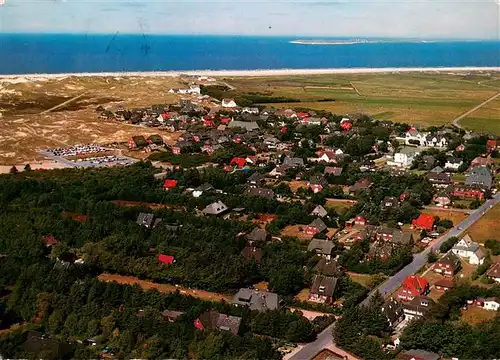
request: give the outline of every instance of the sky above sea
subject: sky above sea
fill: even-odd
[[[319,39],[312,37],[215,36],[179,35],[125,35],[117,33],[105,35],[78,34],[0,34],[0,74],[67,73],[94,72],[211,70],[296,69],[414,67],[500,66],[500,41],[438,41],[432,42],[384,40],[372,43],[326,45],[307,45],[290,43],[298,39]]]
[[[289,35],[344,37],[342,36],[477,39],[500,39],[500,0],[325,0],[321,1],[307,0],[138,0],[0,0],[0,26],[3,33],[122,33],[171,34],[264,35],[268,36]]]

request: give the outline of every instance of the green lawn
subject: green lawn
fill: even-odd
[[[360,112],[369,114],[380,120],[388,120],[426,125],[448,125],[452,120],[498,92],[496,87],[500,73],[493,76],[479,74],[467,75],[458,75],[427,73],[404,73],[402,74],[356,74],[256,77],[226,79],[227,82],[236,87],[236,92],[259,92],[271,95],[299,99],[301,103],[273,104],[277,107],[303,107],[321,110],[327,110],[338,114],[355,113]],[[495,119],[494,110],[484,116],[485,119]],[[331,99],[335,101],[320,102],[321,99]],[[354,85],[361,95],[357,94],[352,85]],[[488,86],[477,83],[484,82]]]
[[[460,121],[460,124],[470,130],[477,132],[491,133],[496,135],[500,135],[500,99],[497,98],[483,107],[477,110],[465,118]]]

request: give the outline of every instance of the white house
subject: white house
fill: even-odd
[[[494,281],[498,283],[500,283],[500,262],[496,262],[498,263],[493,264],[489,270],[487,271],[486,276]]]
[[[234,99],[225,98],[224,100],[223,98],[221,105],[225,108],[233,108],[237,107],[237,105],[234,100]]]
[[[259,109],[255,107],[245,107],[242,109],[242,113],[245,113],[258,115],[259,113]]]
[[[420,152],[415,148],[407,147],[408,148],[403,148],[398,152],[394,154],[394,159],[392,163],[396,166],[403,167],[410,167],[413,162],[415,158]]]
[[[484,309],[489,310],[498,311],[500,308],[500,298],[491,297],[489,298],[484,299],[484,303],[483,307]]]
[[[433,147],[437,147],[441,148],[445,147],[449,144],[448,143],[447,139],[443,136],[434,134],[429,134],[425,137],[423,146]]]
[[[446,162],[445,165],[445,169],[455,171],[457,171],[459,168],[463,163],[463,162],[461,159],[453,157],[449,157]]]
[[[483,252],[479,244],[472,241],[469,235],[466,235],[458,242],[451,248],[452,252],[462,258],[467,259],[470,264],[474,265],[478,265],[483,264],[485,257]]]
[[[405,144],[408,145],[424,145],[426,140],[426,137],[430,134],[428,133],[421,133],[417,130],[414,128],[412,128],[406,132],[405,137]]]

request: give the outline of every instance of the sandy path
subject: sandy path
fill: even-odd
[[[184,295],[189,295],[203,300],[231,302],[231,297],[222,294],[210,292],[202,290],[188,289],[181,286],[166,284],[158,284],[150,281],[140,280],[136,277],[119,275],[115,274],[104,273],[98,276],[98,279],[105,282],[116,282],[120,284],[133,285],[139,285],[143,290],[156,289],[160,292],[165,293],[170,293],[179,290]]]

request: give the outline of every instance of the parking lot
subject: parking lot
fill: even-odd
[[[107,167],[119,165],[130,165],[138,161],[137,160],[126,156],[118,155],[107,155],[113,150],[94,144],[85,144],[83,145],[77,145],[66,148],[57,148],[49,149],[39,152],[44,156],[64,165],[68,167],[84,168],[95,167]]]

